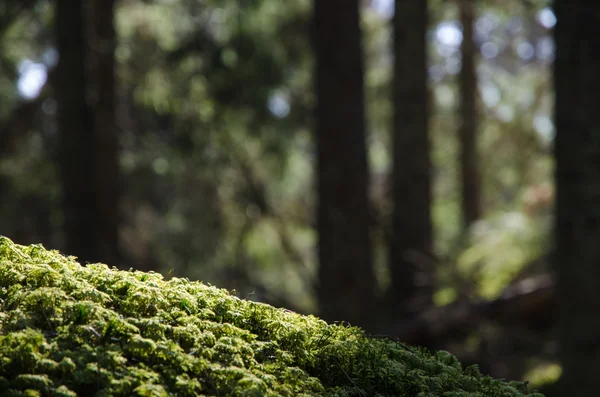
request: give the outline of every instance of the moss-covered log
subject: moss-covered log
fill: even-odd
[[[542,396],[536,393],[528,394],[522,383],[508,383],[481,375],[474,366],[464,369],[455,357],[443,351],[432,354],[389,340],[369,338],[358,328],[329,324],[312,316],[304,316],[282,309],[237,298],[225,290],[180,278],[164,279],[160,274],[111,269],[103,264],[80,265],[73,257],[67,257],[38,245],[20,246],[0,236],[0,396],[336,396],[485,397]]]

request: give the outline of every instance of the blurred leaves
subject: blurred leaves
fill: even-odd
[[[117,11],[119,100],[119,121],[124,192],[121,238],[131,266],[147,269],[165,266],[190,277],[210,281],[258,299],[276,295],[297,303],[299,310],[311,310],[315,266],[313,218],[314,209],[313,174],[314,151],[310,137],[313,97],[310,40],[310,2],[306,0],[284,3],[271,0],[150,0],[122,0]],[[432,2],[429,63],[433,112],[431,123],[433,141],[436,249],[441,262],[437,301],[447,303],[462,295],[467,284],[473,297],[490,298],[497,296],[526,263],[547,249],[550,198],[533,209],[527,204],[530,190],[550,181],[552,166],[549,150],[553,132],[549,67],[552,57],[548,31],[539,18],[548,1],[531,2],[479,1],[477,28],[481,106],[480,151],[486,217],[465,237],[458,228],[456,82],[461,34],[454,2]],[[0,232],[28,243],[41,241],[60,247],[60,214],[57,210],[59,195],[52,165],[55,134],[52,107],[48,105],[33,127],[18,133],[18,149],[0,159],[1,211]],[[381,223],[375,225],[377,269],[384,269],[383,242],[389,210],[388,191],[391,65],[389,15],[365,5],[363,16],[364,47],[368,65],[366,80],[373,201]],[[1,3],[0,22],[10,20],[0,45],[0,126],[19,105],[17,85],[19,63],[27,59],[45,64],[44,57],[51,49],[51,3],[39,0],[34,7],[20,9],[30,2]],[[42,228],[27,220],[41,215],[52,221]],[[387,272],[378,271],[384,284]]]

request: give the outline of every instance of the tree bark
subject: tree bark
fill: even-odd
[[[65,251],[69,254],[78,256],[81,261],[94,261],[97,257],[96,243],[98,234],[97,226],[99,218],[95,208],[97,199],[93,179],[95,172],[95,152],[93,134],[94,125],[92,111],[87,95],[88,79],[86,70],[87,60],[87,43],[85,17],[85,0],[56,0],[55,19],[55,31],[59,56],[59,61],[56,70],[56,80],[55,91],[58,109],[59,151],[58,163],[63,195],[63,203]]]
[[[427,78],[426,34],[428,23],[428,10],[427,1],[421,0],[397,1],[395,5],[395,13],[393,18],[395,58],[393,76],[393,151],[392,190],[393,210],[391,236],[389,242],[389,267],[391,275],[391,285],[388,295],[389,305],[397,315],[396,307],[404,314],[414,314],[431,303],[432,281],[432,225],[430,209],[431,205],[431,168],[429,135],[428,131],[429,101]]]
[[[476,133],[477,129],[477,105],[476,100],[478,83],[475,64],[476,50],[474,40],[473,27],[475,16],[475,7],[474,0],[458,0],[461,22],[463,30],[463,38],[461,46],[461,70],[459,76],[460,101],[459,108],[460,119],[459,136],[461,198],[462,220],[463,230],[468,230],[469,226],[481,217],[481,208],[480,185],[478,170]]]
[[[97,246],[98,252],[97,260],[107,263],[120,264],[119,237],[119,230],[120,218],[119,214],[120,188],[118,134],[116,119],[115,68],[115,58],[116,38],[114,24],[114,14],[115,0],[91,0],[91,8],[90,13],[92,30],[89,41],[90,47],[91,98],[94,106],[94,113],[95,177],[98,220]]]
[[[63,193],[65,252],[76,256],[83,262],[103,262],[116,264],[120,262],[118,238],[119,215],[118,211],[119,191],[118,137],[116,128],[115,105],[115,59],[114,0],[81,0],[75,1],[57,0],[55,25],[59,62],[56,69],[55,90],[58,106],[59,152],[58,162]]]
[[[557,19],[555,30],[556,55],[554,68],[556,137],[554,150],[556,164],[555,169],[556,187],[555,228],[557,291],[559,302],[559,327],[560,357],[563,371],[559,384],[563,395],[576,394],[581,397],[596,396],[600,387],[600,379],[596,371],[600,366],[600,318],[597,311],[600,306],[600,177],[600,119],[597,114],[600,107],[600,41],[596,40],[600,32],[600,2],[555,0],[554,9]]]
[[[317,149],[317,184],[318,198],[317,221],[318,234],[319,280],[318,296],[321,316],[328,320],[342,320],[370,329],[373,319],[375,282],[372,264],[372,249],[369,229],[368,172],[366,152],[363,65],[358,0],[334,0],[326,1],[314,0],[314,46],[316,58],[315,81],[316,97],[315,120],[315,138]]]

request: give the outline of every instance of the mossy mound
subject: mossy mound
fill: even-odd
[[[443,351],[434,355],[408,348],[394,341],[369,338],[358,328],[329,324],[312,316],[305,316],[231,296],[227,291],[180,278],[164,279],[160,274],[110,269],[104,264],[79,265],[75,260],[44,249],[41,245],[21,246],[0,236],[0,396],[328,396],[509,397],[526,395],[525,386],[519,383],[510,384],[480,375],[476,368],[463,369],[455,357]]]

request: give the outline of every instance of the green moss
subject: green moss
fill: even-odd
[[[267,305],[239,299],[224,290],[179,278],[164,280],[160,274],[111,269],[102,264],[79,265],[75,260],[44,249],[41,245],[21,246],[0,236],[0,396],[199,396],[386,396],[507,397],[528,395],[521,383],[510,384],[483,376],[473,366],[464,370],[454,356],[441,350],[434,355],[408,348],[397,342],[369,338],[358,328],[329,324],[312,316],[303,316]]]

